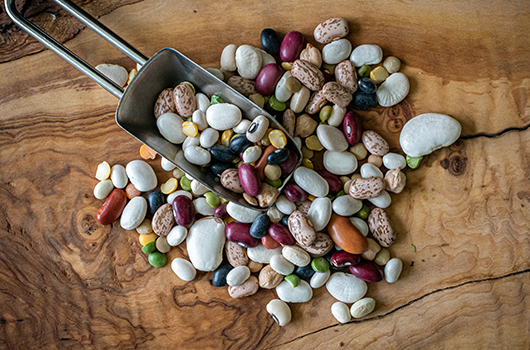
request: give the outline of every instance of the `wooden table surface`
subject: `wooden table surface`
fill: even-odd
[[[195,281],[185,284],[168,268],[152,269],[140,249],[137,232],[98,224],[94,215],[102,202],[93,197],[95,167],[103,160],[120,165],[139,158],[139,143],[114,124],[116,99],[13,25],[2,8],[0,15],[0,243],[0,349],[104,349],[108,348],[195,349],[340,349],[530,349],[530,171],[530,1],[339,1],[259,1],[85,0],[79,4],[148,56],[165,47],[173,47],[205,67],[218,67],[221,50],[229,43],[259,45],[259,32],[269,26],[284,34],[291,30],[301,31],[313,42],[312,31],[319,22],[338,15],[349,20],[353,46],[367,43],[381,45],[385,55],[398,56],[411,83],[411,94],[398,106],[361,113],[364,126],[381,132],[395,150],[399,150],[398,135],[405,121],[426,111],[450,114],[462,123],[462,138],[450,147],[428,155],[418,170],[407,171],[408,183],[404,193],[394,196],[389,212],[400,235],[390,252],[404,261],[402,277],[396,284],[370,284],[368,295],[378,301],[374,313],[340,327],[329,312],[334,299],[321,287],[310,302],[292,306],[293,322],[281,329],[265,311],[265,304],[276,295],[267,289],[243,300],[230,299],[226,289],[210,286],[211,274],[200,273]],[[105,62],[134,67],[133,62],[48,1],[16,1],[24,14],[93,65]],[[163,182],[169,177],[156,160],[151,162]],[[170,258],[185,254],[178,248],[169,253]]]

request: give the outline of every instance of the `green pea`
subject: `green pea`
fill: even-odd
[[[219,206],[220,205],[220,201],[219,196],[214,193],[210,192],[208,192],[204,194],[206,201],[211,207],[215,208]]]
[[[268,103],[270,107],[271,108],[276,111],[278,111],[280,112],[286,109],[286,103],[278,101],[274,95],[270,96]]]
[[[182,84],[186,84],[186,85],[190,86],[193,92],[194,95],[196,92],[195,88],[193,84],[187,81],[184,82],[182,82]]]
[[[222,204],[226,204],[230,202],[226,199],[222,197],[220,197],[220,205]]]
[[[366,220],[368,217],[371,211],[369,207],[363,204],[363,207],[354,215],[364,220]]]
[[[322,69],[332,75],[333,75],[335,71],[336,65],[334,64],[323,63],[322,65]]]
[[[418,168],[423,158],[423,156],[417,157],[410,157],[408,154],[406,157],[406,162],[408,166],[412,169],[414,169]]]
[[[322,121],[318,124],[321,125],[327,125],[327,122],[326,121]]]
[[[284,279],[289,282],[292,286],[292,287],[296,287],[298,286],[300,282],[300,278],[296,275],[295,274],[292,274],[285,276]]]
[[[188,117],[187,120],[188,121],[192,122],[193,121],[192,117]]]
[[[327,272],[329,269],[329,265],[326,259],[322,257],[318,258],[316,258],[312,260],[311,265],[312,269],[317,272],[322,272],[320,273]]]
[[[321,121],[324,122],[325,122],[331,117],[333,109],[331,106],[327,105],[328,106],[324,106],[320,111],[319,116]]]
[[[361,77],[369,77],[370,75],[371,70],[370,66],[366,65],[362,65],[358,70],[358,75]]]
[[[282,183],[281,179],[273,180],[271,180],[267,178],[266,177],[265,182],[272,186],[276,188],[278,188],[280,187]]]
[[[160,268],[166,265],[167,261],[167,259],[166,255],[161,253],[157,251],[156,251],[149,254],[148,259],[149,263],[153,266],[157,268]]]
[[[332,201],[336,198],[335,195],[331,194],[328,194],[327,197]]]
[[[340,190],[336,195],[336,197],[338,197],[346,195],[345,191],[344,190]]]
[[[191,191],[191,180],[190,180],[185,176],[183,176],[180,181],[181,188],[187,191]]]
[[[220,103],[224,103],[224,102],[221,98],[220,96],[214,95],[213,95],[211,99],[211,105],[217,104]]]
[[[263,108],[265,104],[265,99],[261,94],[257,93],[249,95],[249,98],[250,100],[261,108]]]
[[[146,254],[150,254],[156,251],[156,240],[155,240],[148,243],[142,247],[142,252],[144,252]]]

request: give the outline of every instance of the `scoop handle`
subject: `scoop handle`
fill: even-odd
[[[80,71],[116,97],[121,99],[124,89],[112,81],[108,78],[54,39],[38,27],[21,15],[17,8],[14,0],[5,0],[5,4],[6,12],[13,21],[32,36]],[[58,4],[108,41],[142,66],[147,60],[147,58],[110,30],[72,2],[68,0],[53,0]]]

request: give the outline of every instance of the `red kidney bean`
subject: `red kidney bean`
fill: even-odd
[[[343,185],[339,177],[325,170],[317,170],[317,173],[323,177],[328,183],[329,187],[329,192],[332,193],[336,193],[343,189]]]
[[[284,193],[287,198],[292,202],[301,202],[307,199],[307,193],[301,188],[297,185],[293,183],[291,183],[284,188]]]
[[[291,151],[289,157],[283,162],[279,165],[282,171],[282,173],[281,178],[285,178],[289,176],[294,170],[298,162],[299,158],[295,151]]]
[[[380,282],[383,278],[383,272],[377,264],[372,261],[366,260],[362,260],[359,264],[355,265],[351,265],[349,268],[351,273],[357,277],[367,282]]]
[[[361,257],[358,255],[351,254],[345,251],[341,250],[334,253],[333,254],[330,260],[331,265],[340,268],[347,266],[353,265],[357,265],[361,261]]]
[[[280,244],[269,235],[267,235],[261,238],[262,245],[263,244],[267,249],[272,250],[270,249],[275,249],[281,246]]]
[[[251,224],[247,223],[235,222],[230,222],[226,227],[226,236],[229,241],[236,243],[248,248],[256,247],[260,242],[260,240],[251,236],[250,231]]]
[[[291,31],[285,35],[280,47],[280,57],[282,61],[287,62],[293,62],[299,58],[301,52],[304,48],[306,44],[305,36],[301,33],[296,31]]]
[[[288,227],[278,223],[273,223],[269,228],[268,232],[271,237],[279,243],[283,245],[294,245],[296,242],[290,231],[289,231]]]
[[[103,225],[108,225],[118,219],[121,214],[127,203],[127,197],[125,191],[116,188],[112,191],[103,205],[98,209],[97,213],[96,218],[99,223]]]
[[[271,63],[263,67],[259,73],[256,79],[256,91],[261,94],[265,96],[271,95],[275,91],[276,85],[280,79],[282,75],[282,70],[277,64]]]
[[[343,120],[343,131],[349,144],[354,145],[360,142],[363,131],[362,123],[359,117],[352,111],[349,111],[345,116]]]
[[[227,212],[227,204],[220,204],[214,211],[214,217],[222,219],[225,219],[229,216]]]
[[[173,201],[172,205],[176,222],[178,225],[188,227],[192,225],[195,219],[195,207],[191,199],[183,195],[181,195],[176,197]]]
[[[251,196],[257,196],[261,191],[262,184],[257,170],[251,165],[247,163],[243,163],[245,164],[240,165],[238,172],[239,178],[241,185],[246,193]]]
[[[266,167],[267,163],[267,159],[269,154],[276,149],[273,145],[269,145],[263,152],[259,160],[255,163],[255,167],[258,171],[259,177],[261,181],[265,180],[264,168]]]

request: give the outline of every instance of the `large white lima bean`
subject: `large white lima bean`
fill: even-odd
[[[347,303],[352,303],[362,298],[366,294],[367,290],[367,286],[366,282],[360,279],[353,275],[340,272],[335,272],[329,279],[326,284],[326,287],[329,293],[336,299],[342,302]]]
[[[288,304],[283,301],[279,299],[273,299],[267,304],[266,308],[267,312],[271,315],[276,323],[280,326],[284,326],[290,322],[292,314]]]
[[[195,278],[196,274],[196,270],[192,264],[189,261],[182,258],[174,258],[171,264],[171,268],[176,275],[182,280],[187,282],[191,281]]]
[[[144,197],[138,196],[133,198],[128,202],[123,211],[121,215],[120,224],[123,229],[128,230],[132,230],[139,226],[145,218],[147,211],[147,202]]]
[[[377,64],[382,61],[383,54],[382,50],[379,46],[373,45],[360,45],[353,50],[351,54],[350,59],[356,67],[360,67],[363,65],[370,65]]]
[[[407,77],[402,73],[397,72],[391,75],[380,85],[376,92],[377,99],[380,106],[385,107],[390,107],[395,105],[402,101],[409,93],[410,85]]]
[[[453,118],[447,115],[434,113],[426,113],[417,116],[408,121],[404,126],[400,135],[400,144],[403,151],[408,155],[412,157],[418,157],[429,154],[440,148],[448,146],[455,142],[460,137],[461,131],[461,124]]]
[[[325,179],[313,170],[302,166],[297,168],[294,172],[293,176],[295,183],[303,189],[303,190],[316,197],[324,197],[328,195],[329,191],[329,185]]]
[[[225,230],[225,225],[221,219],[209,217],[201,219],[195,222],[190,229],[186,241],[188,255],[194,267],[200,271],[213,271],[220,265],[223,259],[223,250],[226,239]]]
[[[228,103],[219,103],[210,106],[206,111],[206,118],[209,126],[216,130],[223,131],[228,129],[232,129],[240,123],[242,119],[242,114],[240,109],[235,105]]]
[[[300,283],[297,287],[293,287],[290,282],[286,281],[281,282],[276,288],[276,292],[278,296],[278,298],[286,302],[293,303],[302,303],[307,302],[312,299],[313,293],[311,286],[305,281],[300,279]]]
[[[180,144],[185,141],[186,137],[182,130],[183,119],[176,114],[168,112],[162,115],[157,119],[157,127],[161,135],[167,140],[172,143],[176,144]]]
[[[326,227],[330,220],[332,213],[332,205],[331,200],[327,197],[322,197],[314,199],[311,205],[307,215],[313,225],[314,229],[318,232],[322,230]]]
[[[135,160],[128,163],[126,167],[126,173],[130,181],[138,191],[143,192],[151,191],[156,188],[158,182],[154,171],[149,164],[143,161],[139,160]]]
[[[345,151],[341,152],[331,151],[326,151],[323,158],[323,162],[325,169],[333,174],[338,175],[347,175],[352,173],[356,170],[358,165],[357,158],[350,152]]]

